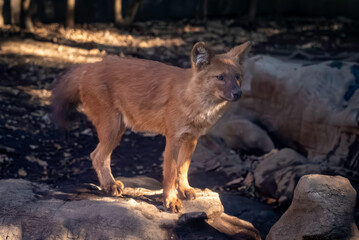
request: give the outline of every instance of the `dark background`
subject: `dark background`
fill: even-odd
[[[259,16],[296,16],[319,17],[326,17],[331,18],[339,16],[344,16],[355,19],[359,19],[359,1],[353,0],[319,0],[315,1],[311,0],[294,1],[276,0],[258,0],[257,5],[257,11]],[[199,0],[146,0],[141,3],[135,20],[174,20],[186,18],[197,18],[202,16],[203,10],[203,1]],[[113,21],[113,0],[76,0],[75,13],[75,22],[80,23],[107,22]],[[207,5],[207,16],[211,18],[234,18],[242,16],[248,12],[249,4],[250,0],[208,0]],[[66,1],[62,0],[35,0],[38,10],[36,16],[40,21],[45,23],[58,22],[63,22],[65,18]],[[9,23],[10,19],[10,0],[4,0],[4,17],[5,23]],[[123,0],[123,9],[125,12],[129,4],[130,0]],[[16,4],[22,0],[12,0]]]

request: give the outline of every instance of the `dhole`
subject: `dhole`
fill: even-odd
[[[123,183],[115,180],[111,172],[110,163],[111,153],[119,143],[126,127],[138,132],[150,132],[164,135],[166,139],[163,168],[163,190],[164,206],[173,212],[179,211],[182,205],[180,199],[195,199],[195,192],[188,183],[187,174],[191,158],[196,146],[197,139],[209,129],[227,109],[228,103],[239,99],[241,95],[240,86],[243,72],[241,66],[243,60],[250,48],[249,42],[235,47],[225,54],[216,55],[206,43],[200,42],[194,45],[191,54],[192,68],[184,69],[154,61],[113,56],[105,57],[102,62],[80,65],[68,70],[59,81],[54,84],[52,104],[55,118],[61,127],[65,126],[66,116],[71,108],[82,102],[84,112],[94,125],[97,131],[99,142],[96,148],[90,155],[102,189],[113,196],[121,195],[124,187]]]

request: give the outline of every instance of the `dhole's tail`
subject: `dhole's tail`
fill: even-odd
[[[74,67],[69,69],[58,79],[53,83],[52,88],[52,104],[51,102],[53,113],[53,120],[58,126],[62,131],[66,130],[67,123],[68,123],[77,107],[80,102],[78,78],[79,77],[76,73],[77,67]]]

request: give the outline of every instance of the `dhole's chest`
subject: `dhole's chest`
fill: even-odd
[[[193,120],[194,124],[203,125],[207,125],[211,126],[216,123],[217,120],[224,114],[227,109],[227,102],[222,102],[222,103],[212,106],[205,108],[197,115],[196,116],[195,115]]]
[[[219,118],[221,118],[228,108],[227,106],[227,102],[223,102],[223,103],[213,106],[211,106],[204,108],[196,114],[193,115],[188,119],[188,123],[184,126],[182,127],[178,130],[176,135],[179,137],[183,135],[184,134],[189,134],[197,136],[205,135],[207,131],[217,122]]]

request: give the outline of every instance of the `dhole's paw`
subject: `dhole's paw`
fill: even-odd
[[[176,190],[178,190],[178,195],[180,199],[185,200],[194,200],[196,198],[196,194],[193,188],[192,187],[186,188],[180,188],[180,187]]]
[[[108,194],[112,196],[121,196],[124,189],[124,184],[120,181],[117,180],[111,184],[106,188],[104,188],[105,192]]]
[[[182,208],[182,203],[180,199],[176,197],[168,197],[164,199],[164,207],[168,210],[173,213],[178,213]]]

